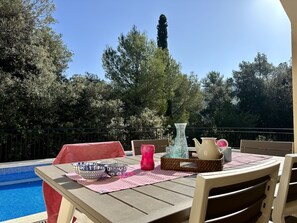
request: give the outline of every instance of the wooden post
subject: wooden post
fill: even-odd
[[[280,0],[285,11],[288,16],[291,23],[291,28],[292,48],[292,82],[293,108],[293,117],[294,137],[294,153],[297,153],[297,0]]]

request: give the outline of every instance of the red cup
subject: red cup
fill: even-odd
[[[141,169],[144,170],[153,170],[155,165],[154,163],[154,159],[153,158],[155,150],[155,146],[151,144],[142,144],[141,147],[141,152],[142,156],[141,163]]]

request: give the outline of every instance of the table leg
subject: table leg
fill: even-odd
[[[67,199],[63,197],[62,200],[59,212],[58,219],[57,223],[68,223],[72,220],[75,207],[74,209],[74,207]]]

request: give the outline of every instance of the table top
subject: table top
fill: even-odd
[[[196,180],[196,175],[193,175],[181,178],[133,188],[104,194],[97,193],[83,186],[72,180],[64,174],[73,172],[73,168],[71,164],[60,164],[58,165],[41,166],[35,168],[35,173],[76,207],[79,210],[84,213],[95,222],[127,222],[132,223],[149,222],[153,221],[164,222],[176,222],[186,220],[189,216],[195,188]],[[139,164],[142,156],[128,156],[124,158],[107,159],[128,164]],[[260,164],[269,160],[276,160],[281,163],[280,174],[282,169],[282,163],[285,157],[278,157],[272,156],[271,158],[240,166],[229,169],[237,169]],[[154,154],[155,161],[159,161],[163,153]]]

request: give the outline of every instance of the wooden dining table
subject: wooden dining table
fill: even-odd
[[[196,182],[196,174],[188,176],[147,185],[139,186],[128,189],[102,194],[89,189],[66,176],[66,174],[73,172],[73,168],[72,164],[61,164],[57,165],[41,166],[35,168],[35,173],[45,182],[62,195],[62,203],[60,209],[58,221],[60,223],[70,222],[75,209],[83,213],[95,223],[106,222],[138,223],[145,222],[180,222],[189,218]],[[281,163],[279,174],[280,176],[282,169],[282,164],[284,157],[271,156],[266,159],[233,167],[224,167],[223,171],[236,169],[243,169],[252,166],[254,167],[269,161],[275,160]],[[105,161],[114,161],[131,165],[140,164],[141,156],[128,156],[123,158],[114,158]],[[154,159],[157,163],[164,153],[158,153],[154,155]],[[216,173],[220,174],[221,170]]]

